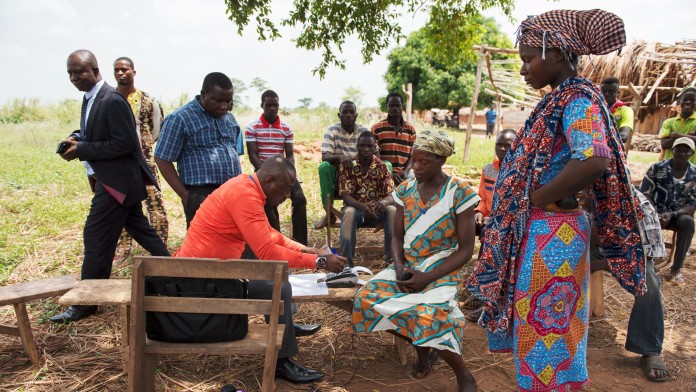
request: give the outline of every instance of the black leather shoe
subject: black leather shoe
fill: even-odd
[[[323,378],[324,374],[321,372],[316,370],[310,369],[296,363],[288,358],[279,358],[277,362],[275,374],[276,377],[282,378],[293,383],[309,383]]]
[[[65,311],[57,315],[50,317],[50,321],[58,323],[63,323],[77,321],[84,318],[88,317],[94,314],[97,310],[97,306],[69,306]]]
[[[321,328],[321,324],[313,324],[305,325],[294,323],[294,332],[296,337],[301,337],[310,336],[318,332]]]

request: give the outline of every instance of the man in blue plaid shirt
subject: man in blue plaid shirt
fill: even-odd
[[[228,180],[242,173],[238,156],[244,153],[241,129],[235,118],[230,112],[233,106],[233,86],[231,80],[224,74],[214,71],[205,77],[200,95],[165,118],[155,152],[155,160],[163,177],[181,199],[183,205],[188,227],[200,205],[208,195]],[[176,169],[173,162],[177,163]]]

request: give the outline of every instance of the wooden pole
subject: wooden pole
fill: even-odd
[[[486,47],[482,45],[479,50],[475,84],[472,98],[466,133],[464,154],[463,159],[465,163],[468,160],[472,130],[475,113],[480,86],[482,74],[483,63],[485,59],[485,55]]]
[[[412,101],[413,103],[412,94],[412,83],[408,83],[406,86],[402,86],[403,91],[406,97],[406,121],[410,123],[411,121],[412,123]]]
[[[501,131],[503,125],[502,120],[502,99],[499,94],[498,96],[496,110],[497,111],[496,124],[496,125],[493,137],[494,140]]]
[[[625,151],[626,157],[631,149],[633,136],[637,130],[636,129],[639,111],[640,110],[642,97],[641,92],[645,90],[644,88],[640,88],[640,90],[631,83],[629,83],[629,90],[633,95],[632,103],[631,107],[634,112],[634,121],[633,128],[625,144]]]

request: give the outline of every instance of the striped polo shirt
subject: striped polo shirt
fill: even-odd
[[[340,123],[336,123],[336,124],[329,126],[325,133],[321,148],[321,153],[328,153],[336,155],[345,155],[353,158],[357,156],[357,141],[360,134],[369,130],[364,126],[355,123],[355,130],[351,133],[346,132],[342,127]]]
[[[371,131],[376,138],[380,153],[380,158],[384,161],[388,161],[392,163],[394,173],[401,173],[411,154],[413,145],[416,138],[416,131],[412,124],[408,123],[402,117],[401,122],[398,126],[390,124],[386,119],[372,126]]]
[[[294,135],[290,126],[286,123],[281,121],[279,116],[273,124],[269,124],[262,114],[259,119],[251,122],[246,127],[244,136],[247,142],[256,142],[258,149],[258,156],[262,163],[269,157],[280,154],[284,156],[285,148],[285,144],[294,144]]]

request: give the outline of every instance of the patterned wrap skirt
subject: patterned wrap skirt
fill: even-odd
[[[461,354],[461,345],[464,333],[464,316],[457,304],[459,285],[463,276],[463,269],[459,269],[429,284],[423,291],[416,293],[401,292],[396,283],[395,268],[391,266],[376,275],[362,288],[356,293],[352,316],[353,328],[355,332],[369,332],[391,330],[410,339],[414,345],[434,348],[440,350],[447,350]],[[433,255],[418,265],[410,267],[426,272],[442,263],[444,259],[457,249],[453,249]]]
[[[514,299],[514,324],[511,335],[488,334],[491,351],[506,352],[513,351],[516,368],[519,391],[568,391],[581,390],[589,383],[586,362],[589,309],[588,287],[589,277],[589,250],[590,224],[583,213],[551,213],[532,207],[530,214],[528,234],[523,240],[520,255],[516,261],[517,276]]]

